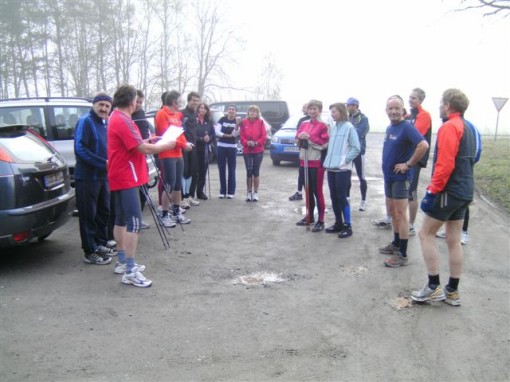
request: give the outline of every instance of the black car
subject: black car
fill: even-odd
[[[69,218],[74,206],[75,193],[70,183],[70,177],[68,167],[63,157],[45,140],[34,132],[27,125],[8,125],[0,128],[0,247],[9,247],[27,244],[37,239],[42,240],[49,236],[51,232],[64,224]]]

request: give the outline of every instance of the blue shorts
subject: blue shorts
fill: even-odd
[[[126,227],[127,232],[135,233],[139,232],[142,219],[142,215],[139,192],[139,187],[115,191],[111,193],[113,199],[115,215],[115,225],[122,227]]]
[[[460,200],[446,193],[440,193],[436,198],[431,210],[425,214],[437,220],[444,221],[450,221],[463,220],[465,216],[467,208],[471,201]]]
[[[398,180],[400,181],[386,182],[384,183],[385,193],[385,197],[393,199],[409,199],[410,181],[406,180]]]
[[[412,179],[410,185],[409,195],[409,199],[410,201],[414,201],[418,199],[417,196],[417,190],[421,168],[418,164],[417,165],[413,167],[410,171],[412,171]]]

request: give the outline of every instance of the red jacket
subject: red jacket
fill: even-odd
[[[251,154],[260,153],[264,151],[264,145],[267,138],[267,134],[265,125],[262,119],[258,118],[253,120],[247,119],[242,120],[240,126],[240,140],[243,147],[243,152],[246,154]],[[256,146],[252,147],[247,145],[250,140],[256,142]]]
[[[162,136],[170,125],[180,127],[182,126],[183,114],[179,111],[174,111],[165,106],[156,113],[155,120],[155,124],[156,132],[158,136]],[[185,148],[187,141],[183,133],[178,137],[175,148],[170,150],[164,151],[159,154],[159,158],[163,159],[166,158],[182,158],[182,150]]]

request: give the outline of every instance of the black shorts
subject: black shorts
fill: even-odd
[[[432,206],[432,210],[425,214],[437,220],[444,221],[450,221],[463,220],[465,216],[466,211],[471,201],[460,200],[446,193],[440,193],[436,198]]]
[[[421,167],[420,165],[416,165],[409,171],[412,171],[412,179],[410,184],[409,195],[409,199],[410,201],[414,201],[418,199],[417,194],[417,188],[418,186]]]
[[[386,182],[384,183],[385,193],[385,197],[393,199],[408,199],[409,195],[410,183],[408,180],[399,180],[401,181]]]

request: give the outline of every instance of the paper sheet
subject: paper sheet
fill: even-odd
[[[160,140],[156,143],[158,145],[165,144],[169,142],[176,141],[177,139],[184,131],[182,127],[178,127],[173,125],[170,125],[163,135],[162,135]]]

